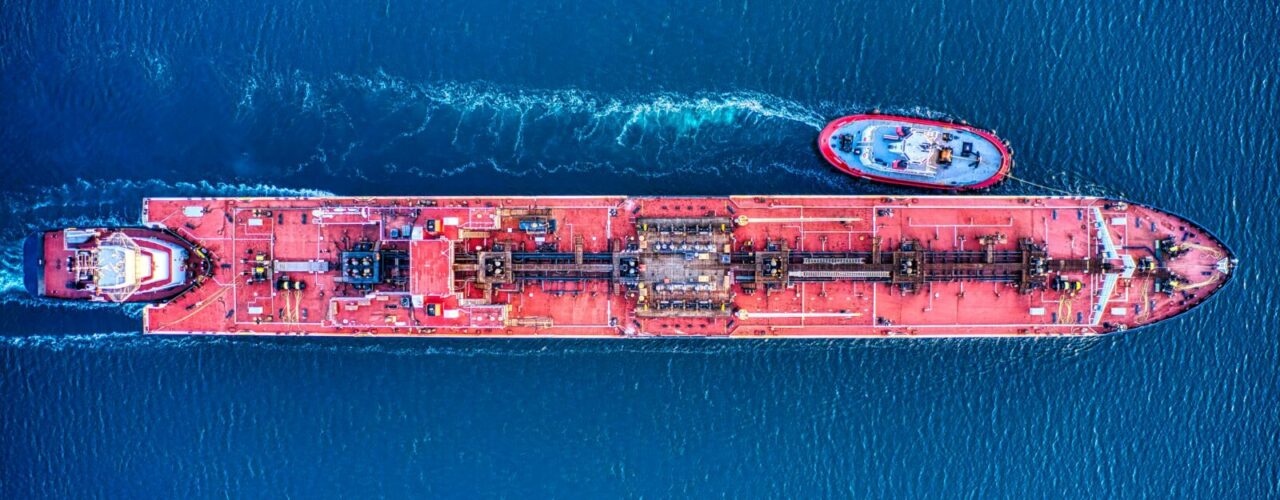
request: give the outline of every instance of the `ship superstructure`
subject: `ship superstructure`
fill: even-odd
[[[100,228],[78,229],[72,228],[33,235],[27,239],[24,246],[27,271],[25,278],[26,289],[34,295],[62,299],[102,302],[157,302],[170,299],[191,288],[213,272],[203,251],[196,250],[190,242],[170,231],[139,228]]]
[[[1229,280],[1235,260],[1210,233],[1181,218],[1140,205],[1095,198],[1035,197],[868,197],[736,196],[675,198],[581,197],[221,198],[145,200],[142,229],[123,230],[137,242],[139,230],[188,242],[200,262],[185,264],[189,287],[168,301],[145,309],[144,330],[155,334],[216,334],[512,337],[777,336],[814,337],[1095,335],[1143,326],[1174,316],[1204,301]]]

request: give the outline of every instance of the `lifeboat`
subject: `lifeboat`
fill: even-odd
[[[923,188],[958,191],[982,189],[998,183],[1007,176],[1012,166],[1012,153],[1008,146],[991,132],[966,125],[926,119],[878,114],[861,114],[839,118],[829,123],[819,135],[818,148],[827,161],[845,173],[872,181]]]

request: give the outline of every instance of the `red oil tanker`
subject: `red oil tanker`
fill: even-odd
[[[939,337],[1097,335],[1149,325],[1196,307],[1228,282],[1236,263],[1229,250],[1210,233],[1182,218],[1141,205],[1090,197],[863,197],[855,196],[607,197],[159,198],[145,199],[141,227],[54,230],[34,235],[25,244],[26,287],[34,294],[58,299],[146,303],[143,329],[149,334],[208,334],[463,337]]]

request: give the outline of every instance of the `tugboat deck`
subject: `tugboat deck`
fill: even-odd
[[[819,135],[818,148],[828,161],[839,169],[852,175],[880,182],[926,188],[952,190],[973,190],[990,186],[1002,180],[1012,167],[1011,150],[991,132],[964,125],[918,118],[871,114],[842,117],[829,123]]]

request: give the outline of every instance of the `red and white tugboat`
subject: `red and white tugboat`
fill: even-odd
[[[101,228],[53,230],[32,235],[25,242],[25,286],[32,295],[61,299],[107,302],[159,302],[173,299],[202,281],[213,272],[204,251],[168,230],[130,227],[126,228]]]
[[[974,190],[992,186],[1006,177],[1012,166],[1012,153],[1006,144],[991,132],[965,125],[925,119],[877,114],[859,114],[840,118],[830,122],[820,135],[817,145],[823,156],[833,165],[846,173],[873,181],[924,188],[951,190]]]

